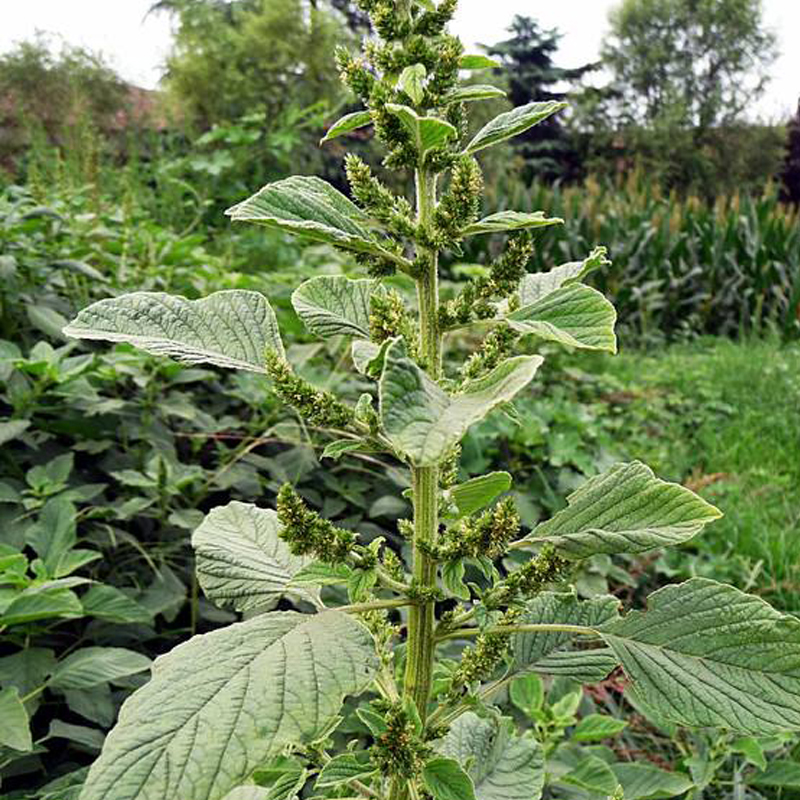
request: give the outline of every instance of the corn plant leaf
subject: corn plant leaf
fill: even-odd
[[[412,137],[414,145],[421,156],[430,150],[443,145],[457,136],[457,130],[453,125],[441,119],[435,117],[419,116],[411,107],[395,104],[387,104],[386,109],[397,117]]]
[[[345,115],[332,125],[320,141],[321,144],[366,126],[372,123],[371,113],[367,110],[363,110]]]
[[[585,558],[595,554],[639,553],[688,541],[699,533],[705,525],[721,516],[721,512],[687,488],[656,478],[650,468],[638,461],[615,465],[605,473],[592,478],[567,498],[568,506],[534,529],[530,538],[552,542],[559,551],[571,557]]]
[[[468,54],[461,56],[459,62],[459,68],[466,70],[480,70],[501,67],[500,63],[482,54]]]
[[[417,63],[403,69],[397,81],[397,89],[407,95],[415,105],[421,105],[424,98],[424,83],[427,76],[427,70],[423,64]]]
[[[688,775],[664,770],[650,764],[642,763],[616,763],[609,766],[623,789],[625,800],[658,800],[686,794],[695,785]]]
[[[460,394],[449,396],[407,356],[401,342],[396,342],[387,350],[383,374],[379,382],[380,412],[385,432],[394,445],[418,466],[434,465],[461,439],[471,425],[486,417],[493,409],[508,402],[531,381],[543,359],[537,356],[519,357],[506,360],[484,377],[468,384]]]
[[[612,264],[606,257],[607,251],[606,247],[598,247],[583,261],[565,263],[546,272],[527,274],[522,280],[519,287],[519,294],[522,307],[530,305],[539,301],[562,286],[571,284],[581,280],[596,269]]]
[[[538,800],[542,792],[544,781],[544,759],[541,747],[536,740],[529,736],[517,736],[509,719],[482,719],[472,712],[467,712],[453,722],[448,733],[436,746],[438,751],[460,763],[473,781],[476,800]]]
[[[77,338],[129,343],[149,353],[167,356],[186,363],[208,363],[222,367],[264,372],[264,353],[268,347],[284,353],[275,315],[267,299],[257,292],[238,290],[224,290],[199,300],[192,300],[163,293],[137,292],[97,302],[87,307],[63,330],[66,335]]]
[[[455,759],[438,757],[434,757],[425,763],[421,772],[422,783],[435,800],[476,800],[473,782],[467,773]]]
[[[121,708],[118,724],[107,737],[102,753],[90,771],[79,800],[163,800],[166,796],[188,800],[217,800],[246,782],[255,769],[280,755],[288,745],[312,742],[335,718],[345,696],[363,692],[378,671],[373,638],[361,624],[337,611],[313,615],[290,612],[272,612],[193,638],[156,660],[151,681],[132,695]]]
[[[50,687],[62,690],[88,689],[132,675],[149,669],[151,665],[150,659],[140,653],[120,647],[85,647],[75,651],[59,662],[48,683]]]
[[[490,85],[464,85],[451,90],[447,93],[443,99],[443,105],[449,105],[454,103],[479,101],[497,98],[506,96],[506,92],[498,87]]]
[[[559,218],[548,218],[543,211],[529,213],[512,211],[502,211],[481,219],[462,230],[462,235],[472,235],[546,227],[554,225],[563,224],[563,220]]]
[[[0,745],[17,751],[28,752],[33,749],[33,744],[29,726],[28,714],[20,698],[17,687],[7,687],[0,690]]]
[[[506,472],[494,472],[485,475],[479,476],[452,487],[449,493],[458,510],[458,517],[468,516],[486,507],[499,496],[510,489],[512,484],[512,476]]]
[[[498,116],[483,127],[466,147],[465,153],[471,154],[520,134],[568,106],[565,102],[549,101],[546,102],[533,102],[516,108]]]
[[[275,511],[262,509],[250,504],[234,501],[227,505],[212,509],[192,535],[192,542],[197,558],[196,570],[199,582],[205,594],[214,602],[223,607],[232,607],[239,611],[246,611],[273,603],[283,595],[290,594],[312,603],[318,603],[318,592],[312,585],[302,589],[291,587],[294,577],[313,562],[312,558],[293,555],[284,541],[279,538],[280,525]]]
[[[559,675],[586,682],[595,682],[603,679],[620,663],[609,648],[574,650],[575,635],[567,632],[535,632],[515,635],[512,639],[512,672],[526,673],[531,672]],[[523,616],[519,619],[520,624],[561,624],[578,625],[594,628],[607,621],[616,618],[619,601],[612,596],[603,596],[582,601],[572,594],[543,592],[527,604]]]
[[[541,299],[517,309],[505,318],[509,326],[523,334],[532,334],[546,340],[582,349],[603,350],[615,353],[618,348],[614,331],[617,315],[613,306],[599,291],[577,283],[554,290]]]
[[[353,251],[383,256],[391,256],[370,231],[371,219],[343,194],[321,179],[308,176],[294,176],[267,185],[254,195],[227,210],[226,214],[234,221],[247,221],[282,230],[319,242],[328,243]]]
[[[596,626],[617,656],[631,680],[635,694],[660,716],[681,725],[725,728],[758,736],[800,729],[800,620],[777,612],[763,600],[711,580],[695,578],[680,584],[667,586],[650,595],[646,611],[632,611],[622,618]]]
[[[369,340],[370,299],[373,293],[381,290],[374,280],[366,279],[353,280],[342,276],[318,276],[303,283],[292,295],[292,303],[296,312],[310,332],[324,338],[341,334]]]

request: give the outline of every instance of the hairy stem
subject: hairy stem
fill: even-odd
[[[438,641],[490,634],[552,633],[570,633],[578,635],[600,635],[594,629],[583,626],[564,624],[533,624],[508,625],[488,627],[484,629],[478,628],[465,628],[449,631],[437,637]]]

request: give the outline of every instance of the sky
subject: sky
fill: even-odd
[[[53,34],[68,42],[102,52],[125,79],[144,88],[155,88],[171,42],[170,20],[165,14],[146,15],[153,0],[6,0],[0,0],[0,53],[8,50],[15,42],[30,38],[39,30]],[[498,42],[504,38],[505,30],[515,13],[532,16],[547,28],[557,28],[564,34],[556,63],[567,68],[596,60],[602,38],[607,29],[607,13],[618,0],[462,0],[454,26],[456,33],[469,45]],[[763,0],[768,24],[778,34],[781,56],[773,68],[773,80],[757,111],[758,116],[773,121],[788,117],[796,107],[800,90],[800,54],[796,34],[800,27],[800,0]]]

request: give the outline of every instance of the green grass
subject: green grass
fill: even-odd
[[[626,456],[646,461],[662,477],[690,485],[725,512],[724,518],[708,528],[703,536],[664,563],[669,566],[745,585],[786,610],[800,612],[800,346],[764,341],[735,343],[727,340],[706,339],[690,345],[673,346],[651,356],[629,351],[605,363],[617,387],[610,404],[617,441]]]

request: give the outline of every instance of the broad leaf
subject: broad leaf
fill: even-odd
[[[607,648],[579,650],[572,649],[575,636],[568,632],[535,632],[515,635],[512,640],[512,672],[533,672],[567,676],[585,682],[601,681],[617,666],[618,661]],[[608,595],[581,601],[574,594],[543,592],[527,604],[524,615],[519,620],[519,624],[550,624],[577,625],[593,628],[616,617],[619,601]]]
[[[557,782],[574,786],[594,794],[604,795],[608,797],[614,795],[618,782],[609,765],[599,757],[590,755],[582,760],[572,771],[558,777]]]
[[[682,584],[666,586],[649,597],[647,611],[632,611],[624,617],[596,627],[616,654],[632,682],[635,693],[660,716],[679,724],[690,726],[721,727],[757,735],[800,729],[800,619],[781,614],[761,599],[707,579],[694,578]]]
[[[187,363],[208,363],[227,368],[234,368],[264,373],[264,353],[268,347],[283,352],[275,315],[266,298],[257,292],[238,290],[224,290],[199,300],[192,300],[163,293],[139,292],[97,302],[85,308],[63,331],[70,337],[129,343],[147,352],[171,357]]]
[[[167,797],[185,800],[217,800],[246,781],[255,769],[281,754],[286,745],[313,742],[335,718],[345,696],[362,692],[379,669],[372,637],[362,625],[343,614],[333,611],[311,616],[290,612],[272,612],[189,640],[155,662],[152,680],[132,695],[122,707],[118,723],[107,738],[101,756],[92,766],[80,800],[162,800]]]
[[[495,472],[474,478],[452,487],[449,492],[450,496],[457,508],[459,517],[471,515],[489,505],[492,501],[511,488],[512,482],[511,474],[505,472]]]
[[[144,607],[115,587],[103,584],[93,584],[81,598],[84,613],[88,616],[121,624],[146,624],[152,621],[152,614]]]
[[[568,506],[534,529],[530,538],[552,542],[559,551],[572,557],[585,558],[595,554],[639,553],[688,541],[698,534],[706,524],[720,517],[721,512],[685,487],[656,478],[650,468],[638,461],[625,464],[616,464],[608,471],[592,478],[567,498]]]
[[[543,359],[537,356],[519,357],[506,360],[484,377],[468,384],[461,393],[451,397],[446,393],[406,355],[401,342],[396,342],[387,351],[384,371],[379,384],[380,410],[385,432],[394,445],[418,466],[434,465],[461,439],[471,425],[481,420],[497,407],[508,402],[531,381]]]
[[[30,420],[6,420],[0,422],[0,446],[20,436],[30,425]]]
[[[795,761],[777,760],[771,762],[763,772],[759,772],[747,779],[747,783],[758,786],[793,789],[800,789],[800,765]]]
[[[356,339],[352,342],[351,355],[355,368],[362,374],[375,378],[382,373],[386,353],[393,340],[389,339],[379,345],[373,342],[360,339]]]
[[[512,211],[502,211],[481,219],[462,230],[462,235],[472,235],[548,227],[554,225],[563,224],[563,220],[559,218],[547,218],[544,212],[538,212],[528,213]]]
[[[516,108],[500,115],[483,127],[476,135],[466,148],[464,153],[471,154],[520,134],[568,106],[566,103],[553,101],[530,103]]]
[[[467,102],[472,102],[497,98],[506,96],[506,92],[498,87],[490,85],[465,85],[456,88],[448,92],[443,99],[443,105],[449,105],[454,103]]]
[[[452,724],[448,733],[437,745],[437,749],[444,755],[454,759],[466,769],[473,782],[476,800],[537,800],[541,795],[544,782],[544,759],[540,745],[530,736],[515,736],[510,719],[496,720],[482,719],[472,712],[466,712]]]
[[[608,716],[595,713],[582,718],[572,733],[571,740],[580,743],[601,741],[621,733],[627,726],[627,722]]]
[[[370,218],[349,199],[325,181],[315,177],[295,176],[267,185],[254,195],[225,212],[235,221],[250,221],[305,237],[320,242],[333,244],[353,251],[384,256],[391,256],[369,230]]]
[[[221,606],[230,606],[239,611],[246,611],[273,603],[286,594],[292,594],[312,603],[318,603],[318,594],[313,587],[298,589],[290,586],[295,576],[312,562],[312,558],[292,555],[287,544],[279,538],[280,525],[275,511],[262,509],[250,504],[234,501],[227,505],[213,509],[195,531],[191,539],[197,558],[196,569],[200,585],[209,599]]]
[[[467,54],[462,56],[459,61],[459,68],[466,70],[478,70],[501,67],[500,63],[484,55],[478,54]]]
[[[366,126],[372,123],[371,113],[367,110],[363,110],[345,115],[332,125],[320,141],[321,144]]]
[[[417,63],[404,68],[397,81],[397,89],[409,96],[409,97],[415,105],[421,105],[424,98],[424,83],[427,76],[427,70],[423,64]]]
[[[50,687],[62,690],[87,689],[141,672],[151,667],[151,660],[143,655],[134,651],[117,647],[86,647],[75,651],[59,662],[49,682]]]
[[[457,136],[457,130],[453,125],[441,119],[434,117],[420,116],[411,108],[407,106],[394,104],[387,104],[386,109],[397,117],[411,135],[414,145],[421,157],[430,150],[444,145],[450,140]]]
[[[424,786],[435,800],[477,800],[472,780],[456,760],[451,758],[434,757],[424,764],[421,777]]]
[[[330,564],[323,562],[313,561],[295,574],[292,581],[292,587],[300,587],[332,585],[346,583],[351,579],[353,569],[345,564]]]
[[[58,586],[39,585],[28,588],[14,598],[0,613],[0,626],[8,626],[28,623],[41,620],[58,618],[73,619],[83,616],[83,608],[79,599],[75,593],[69,589]]]
[[[0,690],[0,745],[22,752],[27,752],[33,749],[33,744],[29,726],[28,714],[19,696],[17,688],[9,687]]]
[[[323,768],[316,781],[316,786],[320,788],[333,787],[349,783],[351,781],[368,777],[375,772],[375,767],[365,758],[359,758],[355,753],[346,753],[334,757]]]
[[[571,284],[581,280],[596,269],[612,264],[606,257],[607,251],[605,247],[598,247],[583,261],[566,263],[546,272],[527,274],[520,283],[519,294],[522,306],[532,305],[558,289],[562,286]]]
[[[688,775],[663,770],[651,764],[641,763],[616,763],[611,765],[612,771],[623,788],[625,800],[656,800],[684,795],[695,785]]]
[[[322,338],[341,334],[369,340],[370,299],[373,293],[381,290],[374,280],[366,279],[354,280],[341,276],[319,276],[305,282],[292,294],[292,303],[296,312],[308,329]]]
[[[543,339],[582,349],[603,350],[615,353],[617,346],[614,328],[617,317],[614,307],[599,291],[583,285],[576,284],[562,287],[535,302],[517,309],[505,318],[509,326],[523,334],[533,334]]]

